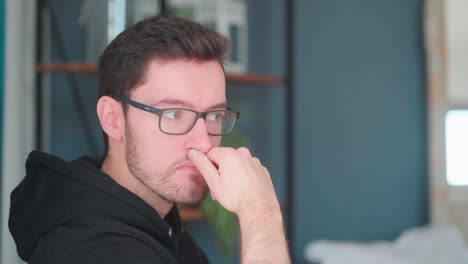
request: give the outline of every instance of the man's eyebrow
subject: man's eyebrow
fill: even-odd
[[[152,105],[156,106],[161,104],[172,105],[176,105],[186,107],[191,109],[195,109],[195,106],[191,103],[183,100],[172,98],[166,98],[158,101],[153,104]],[[206,109],[208,109],[227,108],[227,104],[226,102],[222,102],[211,106]]]

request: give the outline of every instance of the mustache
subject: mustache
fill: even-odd
[[[185,164],[193,164],[191,165],[195,166],[191,160],[187,157],[182,158],[175,160],[169,168],[170,173],[171,172],[174,172],[177,168]]]

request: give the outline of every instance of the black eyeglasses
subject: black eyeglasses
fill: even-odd
[[[214,136],[218,136],[227,134],[231,132],[234,126],[236,121],[241,114],[229,108],[220,110],[214,110],[203,112],[199,112],[194,110],[181,108],[175,108],[159,109],[137,102],[125,97],[117,95],[110,95],[115,99],[128,104],[138,109],[155,114],[159,117],[159,129],[164,133],[172,135],[180,135],[188,133],[192,129],[199,118],[204,118],[208,134]]]

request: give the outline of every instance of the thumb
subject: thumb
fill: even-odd
[[[206,155],[199,151],[191,148],[188,152],[188,156],[200,172],[204,178],[210,189],[213,193],[213,190],[217,190],[217,187],[220,183],[220,176],[217,169]]]

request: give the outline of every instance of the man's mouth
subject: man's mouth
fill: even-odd
[[[183,164],[182,164],[176,168],[176,170],[180,170],[189,171],[196,174],[200,174],[199,170],[196,167],[193,163],[185,163]]]

